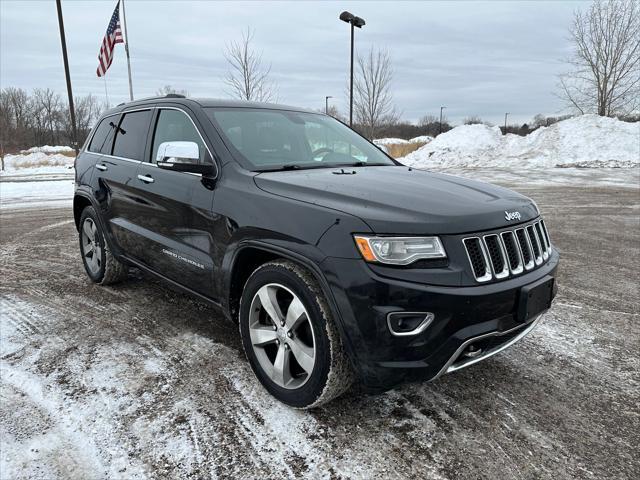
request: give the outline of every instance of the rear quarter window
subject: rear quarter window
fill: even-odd
[[[95,153],[107,154],[111,154],[111,148],[113,143],[113,139],[118,118],[117,116],[111,116],[103,119],[96,128],[96,130],[91,140],[88,151]]]

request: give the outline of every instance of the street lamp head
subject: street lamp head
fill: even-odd
[[[354,15],[347,11],[344,11],[340,14],[339,19],[341,20],[348,23],[352,23],[351,22],[355,17]]]
[[[343,11],[339,16],[340,20],[345,21],[343,22],[349,23],[356,27],[360,28],[365,25],[365,20],[361,18],[354,15],[347,11]]]

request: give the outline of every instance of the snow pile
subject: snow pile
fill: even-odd
[[[39,147],[33,147],[26,150],[20,152],[24,154],[40,152],[50,154],[57,153],[70,152],[74,152],[73,148],[66,146],[53,146],[46,145]]]
[[[419,168],[442,167],[506,167],[529,168],[574,167],[582,168],[603,167],[640,167],[640,123],[630,123],[595,115],[584,115],[559,122],[549,127],[542,127],[524,137],[512,134],[502,135],[499,128],[478,124],[460,126],[440,135],[428,144],[400,159],[401,163]]]
[[[374,138],[373,143],[379,146],[389,145],[396,144],[406,144],[410,143],[409,141],[399,138],[383,138],[381,139],[375,139]]]
[[[67,156],[59,153],[53,154],[47,154],[43,152],[35,152],[31,153],[14,155],[6,155],[4,159],[5,171],[1,174],[6,175],[18,174],[25,175],[48,173],[65,173],[74,167],[74,157]]]
[[[432,141],[434,137],[427,135],[422,135],[410,139],[408,143],[427,143]]]

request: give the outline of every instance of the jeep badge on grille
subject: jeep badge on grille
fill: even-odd
[[[505,219],[509,221],[514,220],[518,220],[518,222],[521,218],[521,215],[519,211],[515,211],[511,212],[505,211]]]

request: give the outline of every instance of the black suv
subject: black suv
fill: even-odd
[[[336,398],[356,380],[368,390],[380,391],[406,380],[428,380],[478,362],[511,345],[529,332],[557,293],[554,278],[559,258],[535,203],[513,191],[462,178],[406,168],[339,121],[317,112],[282,106],[229,101],[188,99],[173,95],[123,104],[103,115],[77,157],[74,213],[85,269],[92,281],[106,285],[126,278],[128,266],[136,266],[219,307],[230,320],[238,322],[245,353],[258,379],[271,394],[289,406],[312,407]]]

